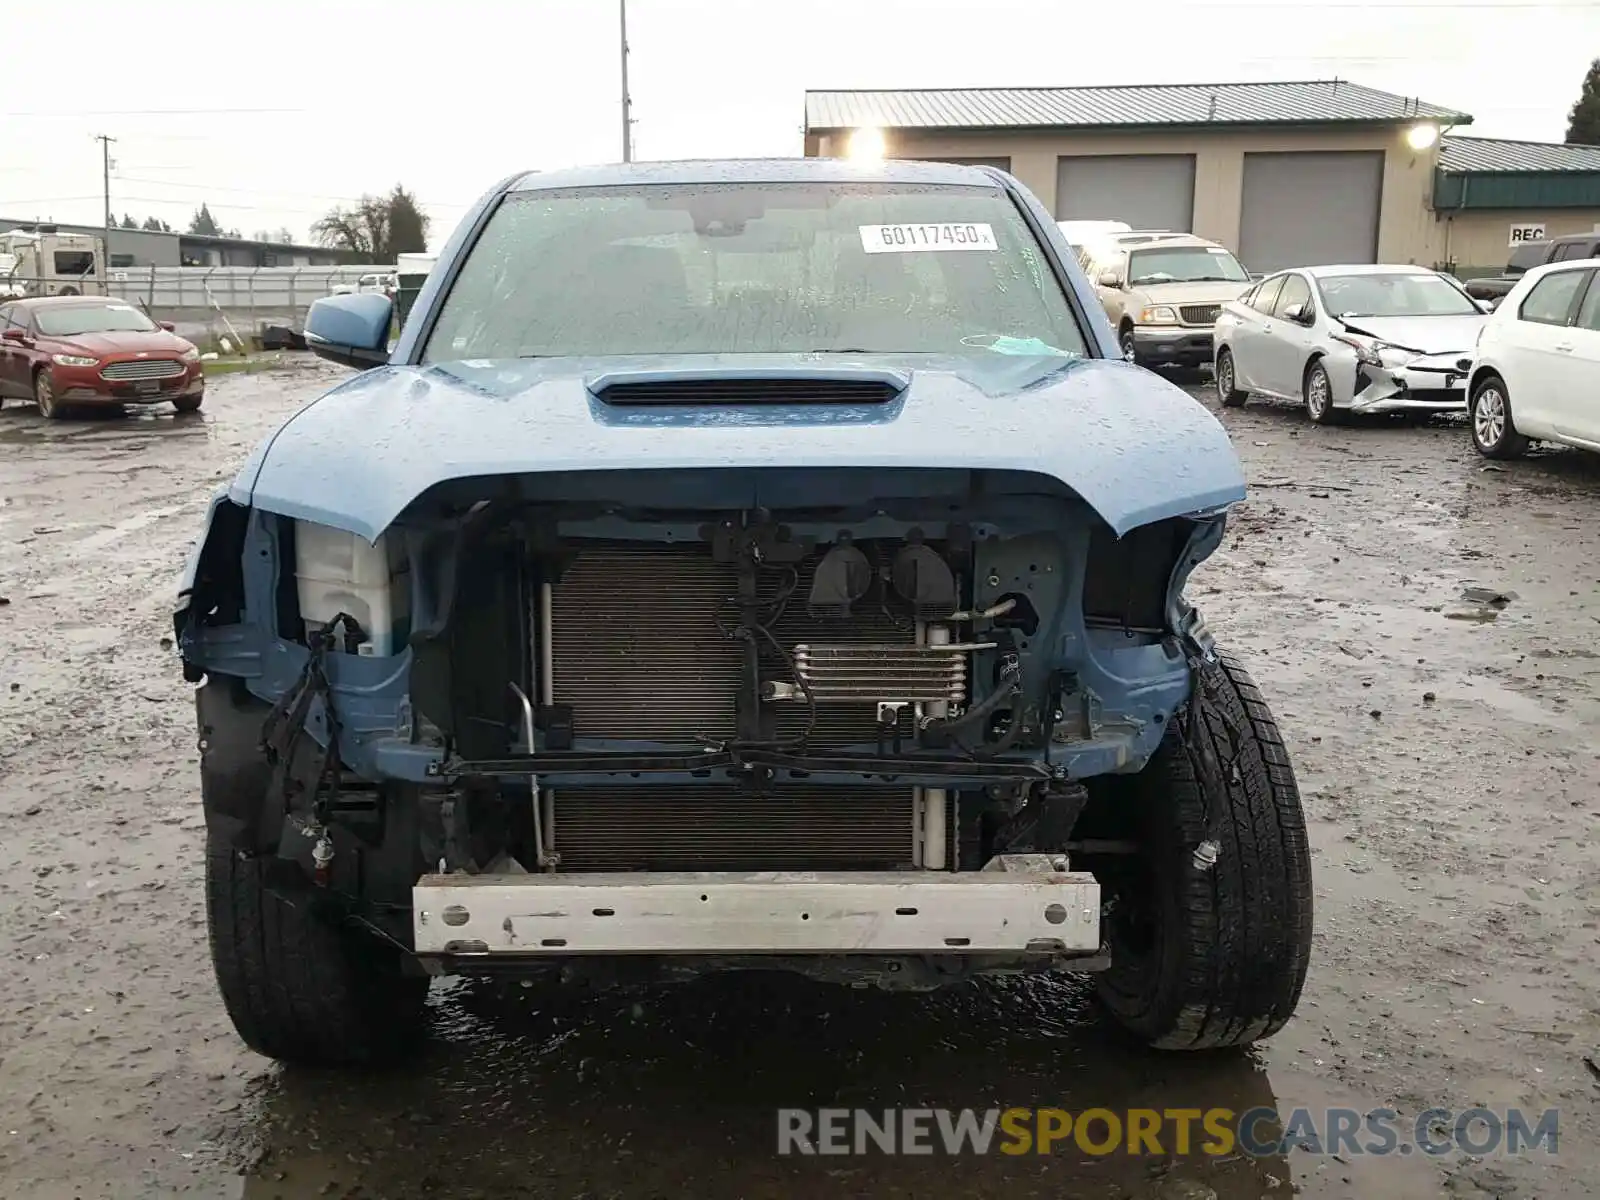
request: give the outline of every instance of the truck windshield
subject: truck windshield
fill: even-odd
[[[151,332],[160,328],[140,311],[126,304],[74,304],[61,306],[41,307],[35,310],[35,318],[41,335],[57,337],[68,337],[91,333],[122,332]]]
[[[1548,242],[1527,243],[1512,251],[1504,273],[1509,276],[1520,275],[1535,266],[1541,265],[1548,260],[1551,248]]]
[[[1226,249],[1219,247],[1193,246],[1179,246],[1130,252],[1128,279],[1130,285],[1135,286],[1176,282],[1235,282],[1246,284],[1250,282],[1249,274]]]
[[[509,195],[490,219],[445,299],[422,361],[645,354],[848,353],[985,353],[988,347],[1025,345],[1041,353],[1084,354],[1085,338],[1040,246],[1008,196],[1000,188],[895,184],[706,184],[541,191]]]

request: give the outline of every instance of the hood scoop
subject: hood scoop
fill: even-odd
[[[678,406],[683,407],[762,406],[856,406],[885,404],[897,398],[907,387],[906,379],[887,373],[817,373],[791,373],[786,376],[715,376],[650,378],[613,376],[592,382],[589,390],[604,404],[620,407]]]

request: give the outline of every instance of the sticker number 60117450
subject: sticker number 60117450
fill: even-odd
[[[991,225],[984,223],[943,222],[935,223],[864,225],[859,227],[863,250],[867,253],[891,253],[948,250],[997,250],[997,244]]]

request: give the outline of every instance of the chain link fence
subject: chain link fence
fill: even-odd
[[[113,268],[104,284],[95,279],[75,280],[57,277],[46,280],[15,276],[0,281],[0,294],[35,296],[63,294],[67,288],[80,294],[109,295],[143,308],[155,319],[174,322],[180,335],[198,343],[211,343],[222,337],[249,339],[271,324],[301,330],[309,304],[338,290],[381,290],[392,286],[394,268],[369,265],[347,266],[271,267],[143,267]]]

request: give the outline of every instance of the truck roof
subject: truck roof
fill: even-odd
[[[946,163],[888,159],[876,162],[821,158],[774,158],[760,159],[690,160],[591,166],[523,174],[509,189],[518,192],[565,188],[648,184],[857,182],[938,184],[995,187],[996,179],[985,168]]]

